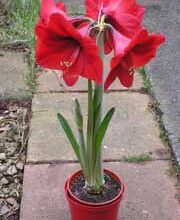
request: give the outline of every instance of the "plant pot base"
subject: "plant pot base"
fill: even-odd
[[[112,172],[108,170],[104,171],[109,174],[115,178],[119,183],[121,188],[117,196],[114,198],[108,201],[102,203],[98,203],[86,202],[74,196],[72,192],[71,193],[70,185],[74,178],[78,176],[78,175],[82,175],[82,174],[81,170],[73,174],[67,181],[65,187],[65,194],[69,204],[71,215],[71,220],[117,220],[118,211],[120,204],[121,201],[123,197],[125,188],[123,183],[121,179]]]

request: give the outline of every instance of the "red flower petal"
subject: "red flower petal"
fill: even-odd
[[[103,66],[102,61],[97,54],[91,54],[85,53],[81,55],[84,56],[84,69],[82,75],[83,77],[88,78],[93,80],[99,85],[102,81],[102,74]]]
[[[119,55],[122,54],[120,55],[124,54],[125,50],[129,45],[131,43],[131,39],[128,38],[124,36],[117,31],[113,28],[112,31],[113,43],[113,47],[116,55],[117,54]]]
[[[41,22],[45,23],[46,24],[48,22],[49,18],[52,14],[58,13],[64,16],[66,16],[66,9],[64,3],[61,2],[57,3],[56,4],[54,0],[42,0],[40,12],[40,18]]]
[[[131,41],[132,40],[128,38],[123,35],[117,31],[113,28],[112,29],[108,29],[106,30],[104,40],[105,54],[109,54],[112,50],[113,48],[115,52],[115,54],[124,54],[124,51],[127,47]]]
[[[57,2],[56,5],[58,9],[59,7],[59,9],[64,11],[66,14],[66,7],[64,3],[62,2]]]
[[[119,14],[118,17],[114,15],[115,16],[111,16],[107,17],[108,24],[109,22],[116,30],[122,34],[127,37],[133,38],[136,33],[142,28],[141,25],[141,20],[140,20],[136,17],[130,14],[125,13],[123,14]]]
[[[98,17],[101,6],[103,6],[103,13],[107,15],[112,15],[112,17],[115,12],[117,17],[118,15],[126,13],[131,14],[140,19],[142,19],[142,17],[144,13],[144,8],[138,4],[137,4],[136,0],[117,0],[119,1],[111,0],[100,0],[96,1],[92,0],[86,0],[85,5],[86,3],[86,15],[96,20],[98,19]]]
[[[132,86],[134,78],[134,73],[133,69],[131,72],[131,68],[133,68],[133,66],[132,59],[130,57],[126,57],[126,55],[122,60],[120,66],[117,66],[114,71],[116,71],[117,75],[117,76],[119,79],[121,83],[124,87],[128,87],[127,88]]]
[[[48,31],[52,32],[55,35],[60,36],[60,38],[61,38],[65,37],[70,36],[77,40],[78,42],[81,38],[81,36],[76,29],[72,26],[70,22],[68,22],[67,18],[66,18],[59,14],[54,14],[50,16],[50,18],[49,22],[47,26]]]
[[[65,82],[68,86],[73,86],[77,81],[79,76],[77,75],[73,75],[63,74],[63,78]]]
[[[49,41],[48,43],[44,41],[40,38],[38,38],[36,44],[36,63],[41,66],[45,68],[53,69],[58,70],[63,70],[64,61],[66,63],[67,61],[70,65],[71,61],[71,57],[74,52],[78,47],[78,46],[74,44],[74,45],[68,41],[64,41],[60,42]]]
[[[129,45],[125,48],[124,49],[124,53],[122,52],[123,50],[121,47],[115,50],[116,52],[114,57],[112,58],[111,63],[111,71],[106,80],[105,85],[105,89],[107,90],[110,85],[115,79],[117,77],[118,77],[122,85],[126,87],[130,87],[131,86],[133,82],[134,68],[136,67],[140,67],[147,64],[153,57],[155,57],[158,46],[164,42],[165,40],[164,36],[160,34],[154,34],[148,35],[148,32],[144,29],[142,29],[135,37],[135,38],[130,41]]]
[[[121,13],[127,13],[133,15],[139,19],[142,19],[144,12],[145,11],[143,6],[142,6],[135,1],[137,0],[120,0],[118,1],[117,2],[118,5],[115,5],[114,3],[114,8],[117,15]],[[107,2],[110,0],[106,0]]]
[[[113,66],[113,67],[107,78],[105,82],[105,91],[107,91],[110,85],[114,82],[116,78],[120,78],[119,79],[121,83],[124,87],[128,87],[132,86],[133,81],[134,77],[133,71],[130,71],[130,70],[133,65],[132,63],[132,59],[129,57],[124,56],[123,58],[119,57],[119,64],[117,64],[117,57],[113,58],[111,61],[111,66]]]
[[[134,46],[131,51],[131,55],[133,59],[134,66],[139,67],[146,65],[150,60],[156,56],[156,53],[158,48],[161,44],[165,42],[165,37],[161,34],[157,34],[153,33],[150,35],[147,34],[149,33],[145,30],[142,30],[136,37],[133,42]]]
[[[111,67],[112,69],[109,75],[113,75],[112,76],[116,75],[116,77],[118,77],[122,85],[126,87],[130,87],[132,85],[133,81],[133,71],[131,71],[131,69],[133,66],[132,58],[130,56],[126,55],[122,56],[115,56],[111,61]],[[113,78],[114,80],[114,77]]]
[[[87,0],[85,1],[86,9],[86,16],[91,18],[95,20],[99,19],[98,18],[98,15],[100,7],[99,1],[100,2],[102,2],[98,0],[98,1],[91,0]]]
[[[116,70],[115,72],[113,68],[107,77],[105,81],[104,88],[105,91],[107,91],[111,84],[116,80],[117,76]]]
[[[106,55],[112,52],[113,48],[113,38],[112,31],[111,31],[108,29],[105,30],[104,39],[104,50]]]

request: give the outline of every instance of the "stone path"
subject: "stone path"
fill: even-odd
[[[105,139],[103,152],[105,161],[105,167],[113,170],[123,177],[126,185],[126,195],[119,214],[119,220],[160,220],[177,220],[180,215],[180,209],[178,201],[175,198],[177,191],[175,186],[176,180],[171,178],[166,174],[170,166],[170,156],[167,149],[160,140],[157,125],[148,106],[150,100],[148,96],[142,93],[143,82],[140,75],[136,75],[134,87],[130,90],[117,87],[117,83],[113,85],[110,92],[105,97],[105,102],[107,107],[116,106],[116,113],[114,117]],[[63,85],[58,72],[44,71],[39,75],[38,82],[39,86],[38,93],[34,95],[32,107],[33,115],[31,123],[31,133],[28,146],[27,163],[25,169],[23,195],[21,209],[21,220],[70,220],[69,211],[64,196],[64,183],[66,179],[71,173],[80,168],[59,124],[56,117],[57,112],[61,111],[68,119],[74,129],[72,113],[73,98],[78,97],[83,107],[83,111],[85,114],[87,103],[86,80],[79,80],[77,87],[70,89]],[[143,155],[149,155],[154,161],[148,161],[142,164],[134,164],[123,162],[124,157],[136,156],[138,158]]]
[[[25,60],[25,53],[12,51],[7,52],[9,51],[0,50],[0,68],[1,66],[0,73],[0,100],[14,99],[18,100],[27,99],[31,99],[32,95],[32,94],[29,90],[25,82],[26,75],[28,74],[28,69],[27,64]]]

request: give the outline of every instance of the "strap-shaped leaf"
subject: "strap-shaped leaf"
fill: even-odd
[[[62,114],[58,113],[57,116],[62,127],[68,138],[69,142],[70,142],[75,153],[80,162],[81,162],[80,152],[79,149],[79,145],[69,125],[67,121],[63,116]]]
[[[96,134],[95,141],[96,155],[96,157],[97,159],[100,151],[101,145],[103,140],[108,127],[112,117],[115,111],[115,108],[111,108],[107,113],[100,125],[100,126]]]

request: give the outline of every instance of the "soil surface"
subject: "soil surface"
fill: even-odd
[[[0,220],[19,220],[19,212],[22,192],[23,178],[23,174],[24,166],[26,159],[26,148],[29,135],[29,124],[31,113],[31,101],[23,101],[19,102],[11,101],[0,101]]]
[[[87,189],[85,186],[85,180],[83,175],[81,175],[72,181],[70,188],[73,194],[78,198],[84,201],[94,203],[101,203],[106,202],[111,200],[117,196],[121,189],[121,186],[120,186],[118,181],[109,174],[105,174],[104,179],[105,177],[105,183],[102,191],[100,194],[96,195],[89,193],[88,187]]]

